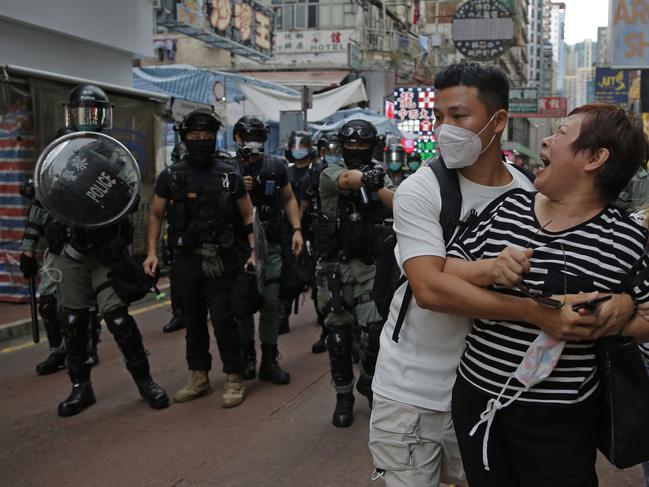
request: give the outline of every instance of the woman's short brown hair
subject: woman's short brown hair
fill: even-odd
[[[595,178],[595,183],[603,198],[607,201],[611,202],[615,200],[637,171],[646,164],[649,159],[649,142],[643,130],[642,123],[637,117],[614,105],[601,103],[593,103],[578,107],[571,111],[569,115],[579,114],[584,115],[579,136],[572,144],[573,153],[577,154],[582,151],[592,154],[602,148],[608,149],[609,157]]]

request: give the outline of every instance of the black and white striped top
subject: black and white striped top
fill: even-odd
[[[539,223],[533,210],[535,194],[519,190],[514,190],[502,196],[486,209],[476,223],[450,245],[448,256],[471,260],[494,258],[508,245],[535,248],[531,261],[531,270],[522,280],[533,291],[543,291],[563,296],[566,285],[568,293],[600,291],[619,291],[621,284],[633,266],[643,259],[642,267],[648,266],[649,260],[644,253],[647,241],[647,231],[632,220],[620,209],[608,207],[588,221],[562,232],[539,231],[545,222]],[[490,396],[497,397],[508,379],[516,369],[529,346],[542,330],[530,323],[492,320],[476,320],[472,331],[467,338],[466,347],[459,368],[459,377]],[[559,405],[573,404],[586,399],[596,391],[598,383],[593,342],[568,342],[554,371],[548,378],[522,394],[517,401]],[[639,302],[649,301],[649,282],[644,282],[633,289],[633,298]],[[523,386],[514,378],[503,397],[510,398]],[[520,292],[495,285],[492,289],[505,293],[523,296]]]

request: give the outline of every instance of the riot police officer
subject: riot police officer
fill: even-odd
[[[169,402],[165,391],[151,379],[146,351],[136,322],[128,313],[127,304],[115,293],[109,274],[111,266],[128,259],[127,247],[132,241],[132,227],[127,217],[101,228],[91,229],[73,225],[66,227],[63,249],[56,262],[62,277],[59,287],[59,298],[64,317],[63,330],[69,373],[73,386],[69,397],[59,404],[58,411],[59,416],[71,416],[79,413],[85,408],[95,403],[95,398],[90,381],[90,365],[88,361],[88,343],[90,308],[96,305],[125,358],[126,366],[134,381],[140,394],[153,409],[166,408]],[[104,91],[94,85],[80,85],[70,93],[70,103],[66,108],[69,126],[74,130],[85,131],[99,127],[110,128],[112,124],[112,107]],[[87,157],[77,150],[75,165],[86,174],[87,168],[93,164],[93,160],[111,163],[113,154],[102,154],[102,147],[88,149]],[[117,178],[121,175],[117,172],[109,177],[117,191],[127,193],[125,185],[120,185]],[[103,207],[112,210],[114,205],[121,205],[121,201],[102,201]],[[82,217],[89,217],[94,210],[90,206],[82,211],[74,210]],[[66,203],[66,191],[60,193],[56,204]],[[70,178],[70,184],[78,184],[75,178]]]
[[[264,302],[259,319],[259,332],[262,354],[258,378],[277,384],[288,384],[291,376],[279,367],[278,360],[277,338],[278,336],[281,304],[279,296],[282,263],[281,250],[281,226],[285,214],[291,226],[292,233],[291,244],[293,255],[298,255],[302,252],[303,241],[298,204],[288,179],[286,164],[279,159],[270,157],[264,155],[264,146],[268,136],[269,127],[256,117],[244,116],[237,121],[233,129],[234,140],[237,144],[237,158],[243,168],[244,182],[261,222],[268,243],[263,270],[258,270],[258,277],[263,276],[260,285]],[[242,342],[244,365],[243,378],[247,380],[256,377],[256,353],[254,339],[254,319],[252,315],[239,322]]]
[[[397,186],[403,181],[406,169],[406,151],[400,143],[390,143],[384,153],[384,163],[388,174],[394,185]]]
[[[163,333],[170,333],[185,328],[185,324],[178,294],[178,286],[172,278],[169,282],[170,288],[170,294],[172,318],[163,328]],[[165,228],[163,240],[163,260],[165,265],[171,265],[173,258],[173,250],[171,247],[171,243],[168,238],[168,228]],[[186,147],[182,141],[174,145],[171,155],[172,165],[180,162],[187,153]]]
[[[338,164],[342,158],[342,146],[336,132],[330,132],[320,136],[317,143],[319,161],[314,161],[309,168],[306,183],[305,192],[307,200],[304,206],[303,228],[306,232],[306,246],[309,263],[309,272],[311,280],[312,299],[316,308],[317,322],[320,329],[320,335],[317,341],[312,344],[312,353],[322,353],[327,351],[326,343],[327,329],[324,324],[325,317],[320,306],[318,306],[316,272],[316,268],[320,253],[313,230],[313,223],[320,218],[322,208],[319,191],[321,173],[327,166]]]
[[[320,195],[322,206],[322,216],[313,226],[322,257],[318,269],[318,304],[324,312],[328,312],[325,323],[329,330],[327,339],[333,383],[337,394],[336,407],[333,416],[333,424],[339,428],[353,424],[353,395],[354,377],[352,363],[352,327],[356,319],[361,330],[361,374],[356,389],[368,398],[371,406],[371,381],[377,356],[382,318],[371,296],[376,268],[373,255],[373,248],[382,236],[382,213],[385,208],[391,208],[394,187],[381,166],[372,161],[372,155],[379,140],[375,127],[368,121],[357,119],[343,124],[338,134],[342,143],[343,161],[338,165],[329,166],[322,172],[320,182]]]
[[[286,159],[291,163],[288,168],[288,178],[300,208],[301,224],[304,241],[308,242],[308,216],[304,211],[308,199],[306,193],[307,177],[315,155],[312,137],[307,131],[293,131],[289,136],[286,147],[285,154]],[[302,288],[284,290],[286,281],[290,284],[300,284],[300,279],[284,279],[280,286],[282,305],[279,332],[280,334],[289,332],[289,319],[294,301],[298,298]],[[292,227],[284,220],[282,227],[282,249],[283,265],[289,265],[288,270],[295,267],[306,268],[306,259],[309,257],[303,254],[298,260],[292,254]]]
[[[235,167],[216,155],[216,135],[222,124],[211,110],[197,109],[188,113],[177,128],[188,152],[181,161],[162,171],[158,178],[149,216],[147,235],[148,254],[144,264],[146,274],[153,275],[158,263],[156,251],[162,220],[168,211],[169,239],[173,252],[171,279],[175,284],[187,327],[186,342],[186,356],[191,376],[189,383],[173,396],[174,402],[186,402],[212,392],[208,376],[212,360],[209,350],[209,335],[207,323],[208,309],[226,377],[223,394],[223,407],[235,407],[243,401],[245,392],[241,377],[242,367],[239,331],[230,309],[230,292],[237,272],[236,263],[233,226],[239,215],[247,229],[248,245],[251,250],[254,244],[252,231],[253,209],[240,174],[235,172]],[[245,267],[255,267],[254,254],[250,253]]]

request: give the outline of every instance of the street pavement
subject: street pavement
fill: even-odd
[[[293,486],[334,487],[383,485],[382,481],[370,482],[371,458],[367,448],[369,409],[365,398],[357,398],[355,407],[356,421],[349,429],[334,428],[330,423],[336,396],[331,388],[326,354],[312,355],[311,345],[318,335],[313,307],[307,302],[298,315],[291,316],[291,333],[280,336],[281,366],[291,373],[291,384],[278,386],[256,380],[247,382],[248,397],[241,406],[231,409],[221,408],[222,375],[216,352],[211,377],[215,392],[209,396],[158,411],[151,410],[139,397],[110,334],[104,327],[99,348],[101,363],[93,369],[93,385],[98,403],[74,418],[58,418],[55,406],[69,394],[70,384],[64,371],[41,378],[34,373],[34,366],[47,355],[46,342],[34,345],[25,336],[0,343],[0,485],[9,487],[28,486],[154,486],[158,487],[215,486]],[[134,311],[148,349],[154,378],[171,394],[184,385],[188,376],[184,356],[184,332],[163,335],[161,328],[170,318],[168,302],[144,303]],[[601,458],[598,465],[601,487],[644,486],[641,467],[618,471]]]

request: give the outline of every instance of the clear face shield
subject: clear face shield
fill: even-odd
[[[65,111],[66,127],[78,131],[90,131],[107,130],[112,129],[112,106],[105,107],[101,106],[69,106],[65,104]]]
[[[323,149],[323,157],[328,164],[333,164],[339,162],[342,158],[342,145],[337,142],[333,143],[327,143]]]
[[[311,139],[304,136],[297,136],[293,137],[290,141],[289,149],[291,152],[293,159],[298,160],[302,160],[306,158],[310,155],[312,148],[312,143]]]

